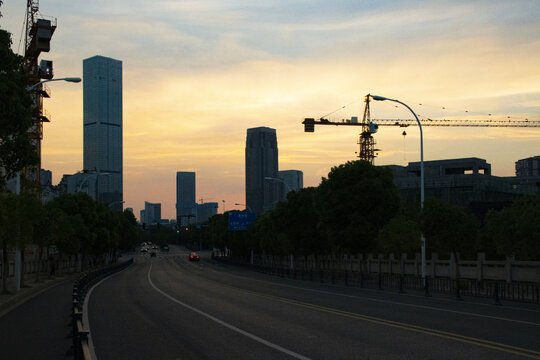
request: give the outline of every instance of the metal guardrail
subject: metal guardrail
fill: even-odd
[[[442,277],[431,278],[427,276],[425,285],[420,276],[382,273],[364,273],[347,270],[337,270],[293,269],[281,267],[273,267],[258,265],[253,265],[241,260],[222,257],[216,260],[235,265],[244,266],[259,272],[277,276],[300,280],[313,281],[324,283],[338,284],[383,290],[388,289],[395,289],[402,293],[406,290],[412,290],[423,291],[426,296],[431,296],[431,293],[451,294],[455,296],[456,300],[462,300],[464,296],[488,298],[492,298],[495,304],[500,305],[500,300],[514,301],[527,303],[540,304],[540,283],[515,281],[510,283],[503,281],[492,280],[454,279]]]
[[[75,281],[73,288],[72,299],[72,340],[73,338],[72,350],[73,356],[75,360],[92,360],[89,344],[89,339],[90,331],[84,327],[83,318],[83,306],[86,295],[88,291],[94,284],[107,277],[130,266],[133,262],[133,258],[120,264],[116,264],[92,271],[83,273],[79,279]]]

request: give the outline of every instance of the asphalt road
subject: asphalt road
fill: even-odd
[[[292,280],[260,274],[241,268],[223,265],[204,258],[200,263],[187,262],[187,253],[176,249],[157,257],[137,256],[133,265],[103,282],[93,289],[89,299],[88,312],[92,341],[98,359],[387,359],[540,359],[540,308],[518,304],[499,306],[477,300],[460,302],[448,299],[399,294]]]

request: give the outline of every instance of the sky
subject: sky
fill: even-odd
[[[145,201],[162,204],[162,218],[175,218],[176,171],[196,171],[197,201],[220,203],[219,212],[242,208],[245,203],[244,154],[247,128],[264,126],[277,129],[280,170],[303,170],[305,186],[317,186],[333,167],[357,158],[358,127],[319,126],[314,133],[303,133],[302,119],[310,117],[318,118],[332,112],[327,118],[334,121],[363,115],[365,95],[369,93],[401,100],[425,118],[479,119],[496,118],[540,120],[540,1],[378,1],[260,0],[256,1],[222,0],[108,0],[82,1],[40,0],[40,15],[56,17],[58,25],[51,42],[51,52],[42,54],[40,59],[53,60],[55,78],[82,76],[82,60],[98,54],[123,61],[123,126],[124,206],[133,208],[137,217]],[[470,157],[486,158],[496,176],[514,176],[515,161],[540,154],[540,128],[452,128],[424,127],[424,160]],[[41,167],[53,171],[53,183],[58,183],[63,174],[73,174],[83,167],[83,85],[56,81],[48,85],[53,95],[43,103],[53,122],[45,124]],[[379,150],[375,165],[399,164],[419,161],[419,128],[407,128],[405,137],[399,127],[381,127],[375,138]],[[20,41],[26,10],[26,1],[5,0],[1,10],[0,27],[12,33],[14,51],[23,54],[24,40]],[[371,118],[410,118],[409,111],[391,102],[372,102]]]

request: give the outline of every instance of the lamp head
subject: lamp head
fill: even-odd
[[[65,81],[70,82],[77,83],[81,82],[81,78],[77,77],[68,77],[64,79]]]
[[[375,95],[371,95],[372,99],[376,101],[381,101],[388,100],[388,98],[380,96]]]

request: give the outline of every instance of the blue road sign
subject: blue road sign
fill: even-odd
[[[242,212],[237,211],[233,212],[228,212],[228,231],[243,231],[247,230],[250,224],[254,222],[256,218],[256,214],[251,212]]]

